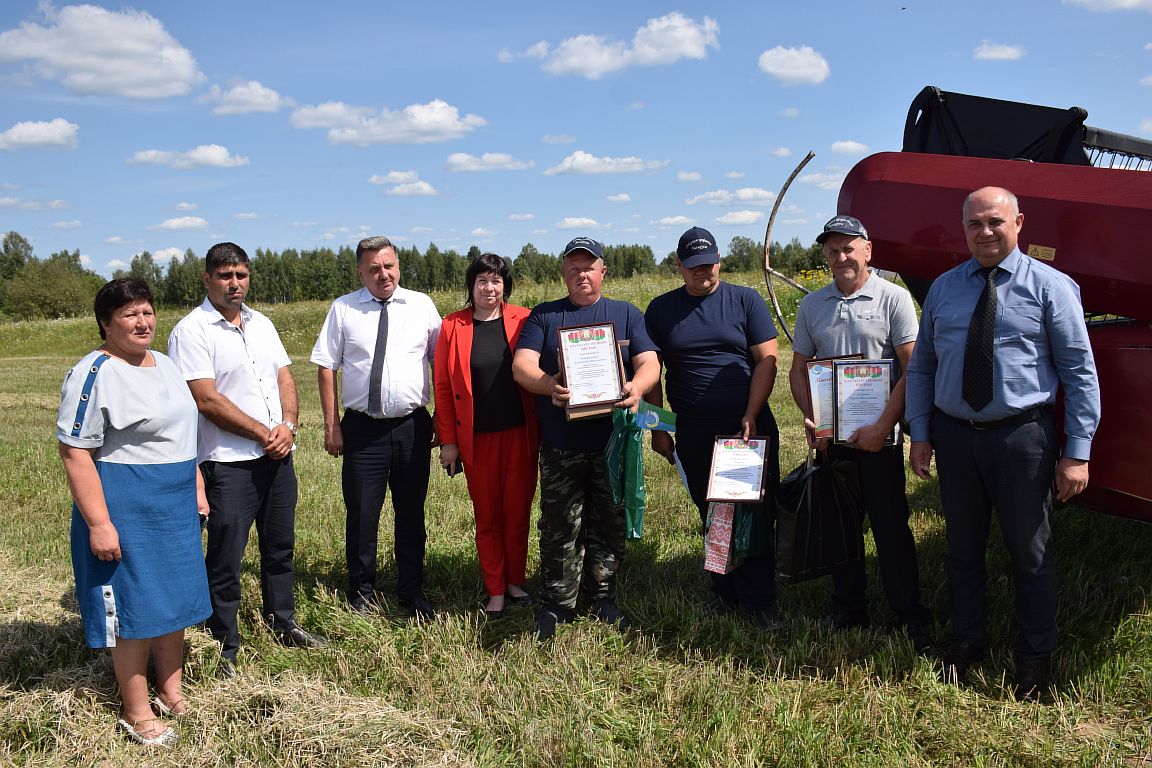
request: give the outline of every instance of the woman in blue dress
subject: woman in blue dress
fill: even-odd
[[[198,518],[209,511],[196,462],[197,409],[182,376],[169,358],[150,349],[156,326],[151,290],[143,280],[122,277],[103,286],[95,299],[95,313],[104,343],[70,370],[63,384],[57,436],[73,499],[72,558],[87,645],[110,648],[122,705],[118,724],[134,742],[168,747],[178,739],[177,731],[157,718],[157,714],[179,715],[186,710],[182,694],[183,630],[211,615]],[[150,700],[146,672],[150,654],[155,671],[156,699]]]

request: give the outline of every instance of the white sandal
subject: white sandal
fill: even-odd
[[[145,746],[158,746],[168,748],[172,747],[179,739],[179,734],[173,727],[167,727],[160,733],[153,737],[148,737],[136,730],[136,725],[157,721],[157,718],[151,718],[139,721],[131,724],[122,718],[118,718],[118,723],[132,741]]]
[[[179,719],[187,715],[189,711],[184,699],[180,698],[170,704],[166,704],[158,694],[152,701],[152,706],[158,715],[168,717]],[[181,711],[176,711],[178,707]]]

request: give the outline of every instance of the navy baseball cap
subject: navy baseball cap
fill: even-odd
[[[582,250],[589,253],[598,259],[603,259],[603,248],[601,243],[593,239],[586,237],[577,237],[569,242],[565,247],[563,252],[562,259],[566,258],[574,252]]]
[[[816,242],[822,245],[830,235],[839,234],[861,237],[865,240],[869,239],[866,228],[859,220],[853,217],[844,215],[837,215],[828,221],[824,226],[823,232],[816,238]]]
[[[677,249],[677,256],[682,266],[689,269],[704,265],[714,265],[720,262],[719,250],[715,239],[709,231],[700,227],[693,227],[685,232],[680,238]]]

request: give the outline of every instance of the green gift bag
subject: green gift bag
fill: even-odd
[[[608,479],[615,503],[624,507],[627,540],[640,539],[642,535],[644,510],[644,485],[642,429],[637,423],[636,415],[625,409],[614,409],[612,413],[613,430],[605,451]]]

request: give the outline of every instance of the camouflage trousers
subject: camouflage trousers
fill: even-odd
[[[562,451],[542,445],[540,457],[540,573],[544,601],[572,610],[581,591],[589,601],[614,597],[616,573],[625,554],[625,527],[623,507],[614,503],[608,482],[603,454],[598,452]]]

